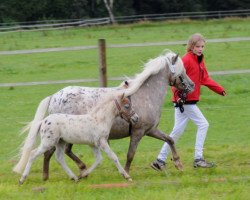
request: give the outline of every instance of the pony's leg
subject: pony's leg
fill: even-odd
[[[43,180],[45,181],[49,179],[49,168],[50,160],[52,156],[56,149],[54,146],[51,150],[45,152],[44,155],[43,170]]]
[[[89,168],[81,173],[80,177],[82,178],[83,177],[87,177],[100,163],[102,159],[102,156],[100,150],[96,147],[92,147],[93,152],[96,158],[96,160],[94,164]]]
[[[71,179],[75,180],[77,183],[78,179],[77,176],[72,172],[65,162],[64,157],[64,152],[65,144],[61,142],[59,142],[56,146],[56,159],[57,161],[62,167]]]
[[[180,158],[178,154],[177,153],[176,148],[174,142],[174,140],[169,136],[165,134],[158,129],[157,128],[154,132],[150,132],[150,133],[146,135],[152,137],[165,141],[163,142],[167,142],[170,147],[170,148],[172,152],[173,159],[175,166],[178,170],[183,170],[183,166],[180,160]]]
[[[72,144],[66,144],[65,151],[65,152],[78,166],[80,170],[80,174],[84,172],[87,168],[85,164],[72,152]],[[44,181],[48,180],[49,176],[49,166],[50,160],[55,150],[55,148],[54,148],[50,150],[46,152],[45,152],[44,156],[43,173],[43,179]],[[81,178],[81,175],[80,176]]]
[[[67,155],[77,164],[80,171],[80,177],[82,177],[82,175],[81,174],[85,172],[87,168],[85,164],[86,163],[84,163],[72,152],[72,148],[73,144],[69,144],[67,143],[65,147],[65,151],[66,155]]]
[[[130,167],[134,157],[136,150],[141,139],[144,135],[144,131],[132,131],[132,134],[130,140],[129,148],[127,154],[127,160],[125,165],[125,169],[127,173],[129,173]]]
[[[40,145],[39,147],[31,151],[28,162],[22,175],[19,181],[19,184],[23,184],[27,177],[30,171],[30,169],[32,165],[32,163],[36,160],[38,156],[42,154],[49,149],[44,147],[45,146]]]
[[[101,139],[100,140],[100,149],[104,151],[107,155],[115,164],[118,170],[124,177],[126,179],[129,181],[132,181],[132,179],[129,175],[123,168],[120,163],[117,156],[116,155],[112,150],[108,144],[107,140],[103,138]]]

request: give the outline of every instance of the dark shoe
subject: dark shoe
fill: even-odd
[[[166,165],[167,164],[163,161],[159,159],[155,160],[152,164],[151,162],[151,167],[157,171],[163,171],[165,169]]]
[[[212,162],[208,162],[202,158],[200,159],[195,159],[193,164],[194,168],[200,168],[198,167],[203,168],[211,168],[217,166]]]

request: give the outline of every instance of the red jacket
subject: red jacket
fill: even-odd
[[[195,88],[193,92],[188,94],[187,93],[186,103],[191,102],[196,102],[200,100],[200,91],[201,85],[207,86],[208,88],[217,93],[221,95],[223,95],[222,93],[225,91],[224,88],[217,83],[209,77],[207,70],[205,66],[203,54],[200,58],[202,59],[198,62],[198,56],[194,54],[191,52],[187,52],[182,58],[183,63],[187,74],[190,78],[195,84]],[[179,98],[177,94],[177,89],[173,87],[172,88],[173,95],[172,100],[174,103]]]

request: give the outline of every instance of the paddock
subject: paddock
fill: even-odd
[[[77,185],[68,179],[66,175],[53,158],[51,162],[50,173],[50,182],[42,182],[42,159],[37,160],[25,185],[18,187],[19,176],[11,172],[12,168],[18,160],[15,156],[26,135],[17,135],[24,123],[32,119],[38,103],[43,98],[68,85],[93,86],[99,86],[99,81],[34,85],[26,86],[12,86],[0,87],[0,130],[2,145],[0,157],[1,164],[0,173],[1,181],[0,198],[7,199],[38,198],[36,199],[48,198],[57,199],[61,197],[65,199],[81,199],[84,195],[85,199],[100,199],[104,198],[115,199],[123,197],[127,199],[164,199],[168,198],[177,199],[200,199],[204,198],[213,199],[248,199],[250,164],[249,156],[250,152],[249,144],[250,136],[249,122],[250,74],[245,72],[250,69],[249,41],[207,43],[207,48],[205,52],[207,67],[210,72],[246,70],[242,73],[210,75],[217,81],[227,88],[228,94],[227,98],[220,98],[205,88],[202,89],[202,100],[198,105],[209,121],[210,126],[205,144],[205,154],[206,158],[215,162],[218,166],[212,170],[193,169],[193,145],[195,134],[195,126],[190,123],[184,135],[177,144],[177,148],[184,166],[184,171],[180,172],[176,170],[169,159],[167,170],[160,174],[150,168],[150,163],[154,160],[160,149],[162,142],[147,137],[143,138],[137,150],[130,174],[133,178],[133,184],[122,181],[114,166],[106,157],[91,175],[91,178],[83,179]],[[95,49],[85,51],[74,51],[17,55],[0,55],[0,63],[1,83],[39,82],[87,79],[92,78],[98,80],[98,66],[97,53]],[[157,25],[159,32],[164,34],[156,33],[158,37],[154,37],[155,28],[145,27],[143,24],[115,31],[121,36],[118,42],[111,38],[106,38],[109,44],[154,42],[183,40],[194,31],[200,31],[208,38],[230,38],[247,37],[250,29],[249,19],[230,19],[221,21],[187,22],[179,22],[177,26],[171,23]],[[74,29],[66,31],[64,37],[62,32],[33,32],[32,37],[27,33],[14,33],[1,35],[0,40],[2,42],[1,51],[13,49],[15,42],[19,44],[19,49],[34,49],[36,45],[40,48],[48,48],[60,45],[67,46],[64,42],[72,40],[71,46],[75,46],[79,43],[78,39],[84,35],[91,40],[84,40],[82,45],[95,45],[97,36],[91,32],[87,33],[83,30]],[[143,47],[107,48],[107,54],[108,78],[130,76],[140,71],[143,62],[159,54],[166,46],[147,46]],[[173,124],[173,110],[170,100],[171,96],[169,92],[166,97],[159,127],[167,133],[171,131]],[[125,162],[129,138],[110,141],[110,145],[119,158],[123,166]],[[90,166],[94,159],[92,153],[88,148],[81,145],[75,145],[73,151]],[[165,48],[184,54],[184,47],[181,45],[169,45]],[[78,173],[77,168],[70,159],[66,159],[67,164],[74,172]],[[133,35],[138,34],[139,29],[150,32],[139,38]],[[121,81],[109,79],[108,86],[118,85]],[[45,44],[46,35],[55,42]],[[116,33],[106,28],[103,33]],[[35,44],[30,41],[29,37],[36,41]],[[5,44],[8,39],[9,45]],[[175,30],[180,30],[176,34]],[[184,28],[187,32],[183,33]]]

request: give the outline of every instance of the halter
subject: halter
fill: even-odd
[[[189,85],[186,85],[181,75],[179,76],[177,76],[174,80],[173,82],[171,79],[171,77],[169,77],[169,85],[171,86],[175,86],[177,79],[178,78],[179,78],[182,85],[184,87],[183,92],[183,93],[187,94],[190,90],[191,89],[187,86]]]
[[[177,79],[178,77],[181,83],[184,88],[183,92],[186,93],[188,93],[190,90],[188,86],[189,85],[186,85],[184,81],[182,76],[180,75],[176,77],[175,78],[172,82],[171,78],[171,75],[169,75],[169,85],[171,86],[175,86]],[[168,68],[170,68],[170,70],[172,73],[173,75],[175,72],[175,70],[173,70],[174,66],[174,65],[169,63],[169,66],[172,66]]]
[[[130,122],[131,117],[135,114],[135,113],[133,110],[130,114],[121,109],[121,108],[117,100],[118,99],[113,100],[115,101],[115,104],[119,112],[120,117],[128,122]]]
[[[170,86],[174,86],[176,83],[177,78],[179,78],[182,85],[185,86],[184,80],[183,79],[181,75],[179,76],[178,76],[173,80],[175,81],[171,81],[171,77],[169,77],[169,84]]]

